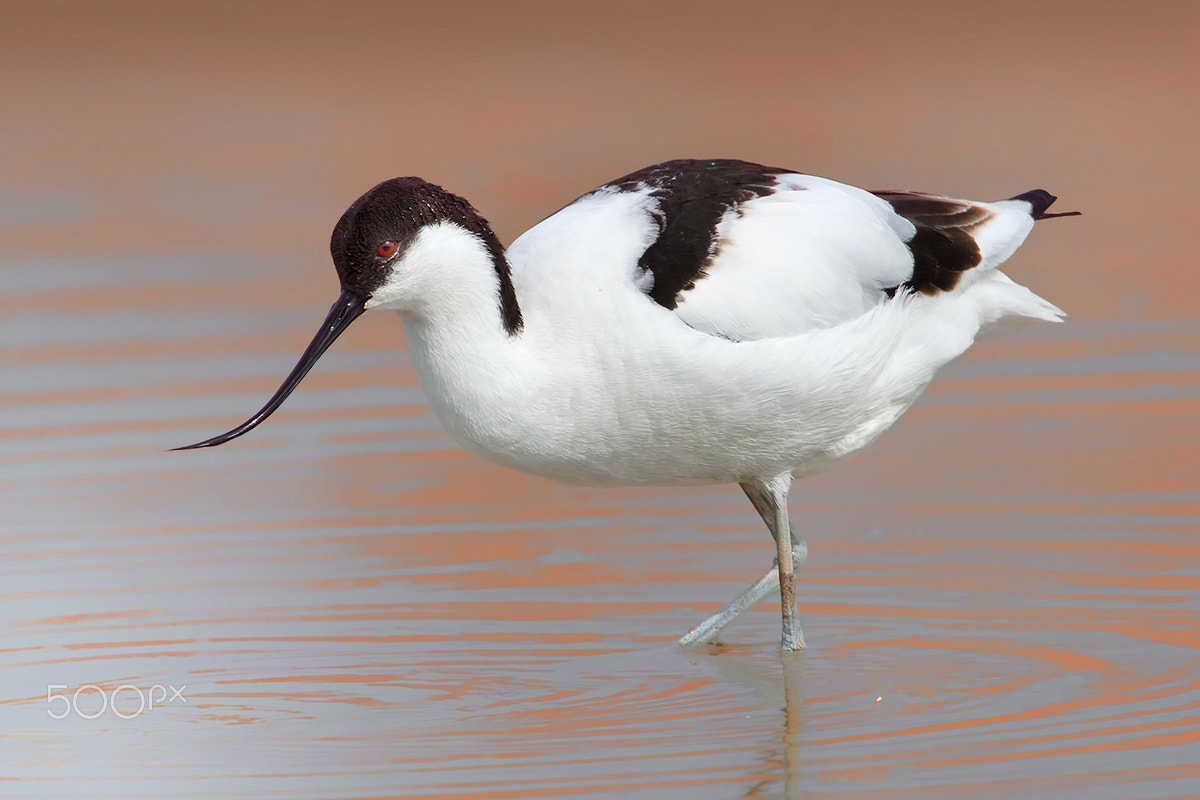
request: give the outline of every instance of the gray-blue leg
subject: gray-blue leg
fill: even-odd
[[[766,524],[777,544],[777,553],[790,555],[787,572],[790,576],[787,582],[791,589],[786,598],[779,577],[779,555],[774,560],[772,566],[763,577],[740,593],[718,612],[705,620],[680,639],[680,644],[685,646],[712,641],[723,628],[743,612],[758,603],[779,586],[783,611],[783,648],[789,650],[804,649],[804,639],[796,611],[794,588],[794,567],[804,562],[807,557],[807,546],[788,521],[786,499],[790,479],[786,478],[769,484],[750,482],[740,485]],[[790,548],[785,552],[775,531],[785,526],[789,532]]]

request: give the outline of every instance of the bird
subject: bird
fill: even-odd
[[[979,335],[1010,319],[1060,321],[1065,312],[999,271],[1039,220],[1079,214],[1047,212],[1057,198],[1041,188],[989,203],[910,191],[870,191],[800,172],[734,159],[677,159],[635,171],[583,194],[503,247],[489,224],[467,200],[419,177],[383,180],[352,203],[333,228],[330,251],[342,290],[317,333],[279,389],[255,416],[226,433],[175,450],[214,447],[249,432],[278,408],[338,336],[364,312],[392,310],[401,318],[417,377],[432,411],[459,446],[497,464],[565,484],[600,487],[738,484],[776,541],[768,573],[679,640],[685,646],[716,641],[725,625],[779,587],[783,651],[806,647],[795,595],[795,567],[807,558],[807,543],[790,522],[787,498],[793,481],[822,471],[873,442],[916,401],[940,368],[966,351]]]

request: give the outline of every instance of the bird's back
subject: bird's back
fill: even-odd
[[[1062,312],[997,271],[1055,199],[1039,189],[990,205],[909,192],[871,192],[790,171],[745,162],[684,160],[661,163],[603,185],[535,226],[506,252],[487,223],[467,201],[417,177],[383,181],[353,203],[334,229],[330,249],[343,289],[321,328],[276,394],[247,423],[191,447],[212,447],[250,431],[279,407],[329,345],[359,314],[392,309],[404,320],[413,363],[432,409],[462,446],[504,465],[568,482],[605,484],[739,482],[814,471],[862,447],[893,423],[945,363],[967,349],[981,329],[1010,317],[1056,319]]]
[[[916,400],[938,368],[964,351],[982,328],[1010,316],[1057,319],[1061,312],[995,269],[1019,246],[1044,208],[1025,198],[982,204],[907,192],[870,192],[812,176],[735,161],[676,161],[633,173],[585,195],[525,233],[507,252],[525,324],[521,335],[526,377],[502,405],[530,410],[512,415],[477,451],[520,469],[580,483],[705,483],[817,470],[870,443]]]
[[[737,161],[679,160],[655,165],[599,187],[528,231],[509,250],[519,290],[534,294],[553,292],[560,302],[586,289],[623,284],[637,288],[645,300],[673,312],[685,325],[735,342],[793,335],[843,324],[890,300],[900,289],[930,295],[963,291],[991,275],[1021,244],[1048,203],[1041,198],[981,203],[912,192],[870,192],[823,178]],[[1047,306],[1036,302],[1028,309],[1033,317],[1044,318]]]

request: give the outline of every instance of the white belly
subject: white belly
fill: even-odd
[[[869,353],[858,371],[817,371],[821,356],[804,358],[802,340],[734,344],[673,324],[677,329],[664,335],[650,326],[640,334],[655,337],[650,347],[638,332],[606,340],[570,336],[560,329],[552,336],[530,331],[508,345],[516,352],[505,358],[452,358],[411,327],[409,339],[417,372],[432,409],[454,439],[468,451],[505,466],[570,484],[604,485],[726,483],[819,471],[869,443],[893,423],[929,381],[907,382],[899,393],[871,391],[880,370]],[[818,340],[813,351],[824,351]]]

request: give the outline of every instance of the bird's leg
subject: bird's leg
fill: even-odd
[[[742,483],[740,486],[770,531],[773,539],[778,540],[773,527],[775,511],[769,492],[763,484],[753,483]],[[807,560],[808,551],[806,542],[789,522],[788,528],[793,552],[793,566],[799,566]],[[778,564],[778,556],[772,561],[772,571]],[[783,499],[786,505],[786,491]]]
[[[792,478],[788,472],[767,483],[754,486],[769,502],[771,514],[762,514],[777,544],[779,582],[782,613],[782,649],[790,651],[804,649],[805,643],[799,620],[796,602],[793,555],[787,500]]]
[[[777,565],[773,565],[771,569],[761,578],[736,596],[719,611],[696,626],[679,640],[680,645],[686,646],[713,641],[723,628],[743,612],[752,607],[778,587],[778,572]]]
[[[779,586],[778,555],[773,561],[771,568],[756,582],[741,592],[719,611],[702,622],[680,639],[680,644],[685,646],[712,641],[722,629],[744,611],[754,606]],[[747,482],[739,484],[771,532],[778,546],[778,538],[775,533],[775,505],[771,498],[770,489],[764,484]],[[793,566],[801,564],[807,559],[807,545],[801,536],[788,524],[789,535],[793,557]],[[784,508],[786,513],[786,487],[784,493]],[[803,647],[802,633],[797,637]]]

